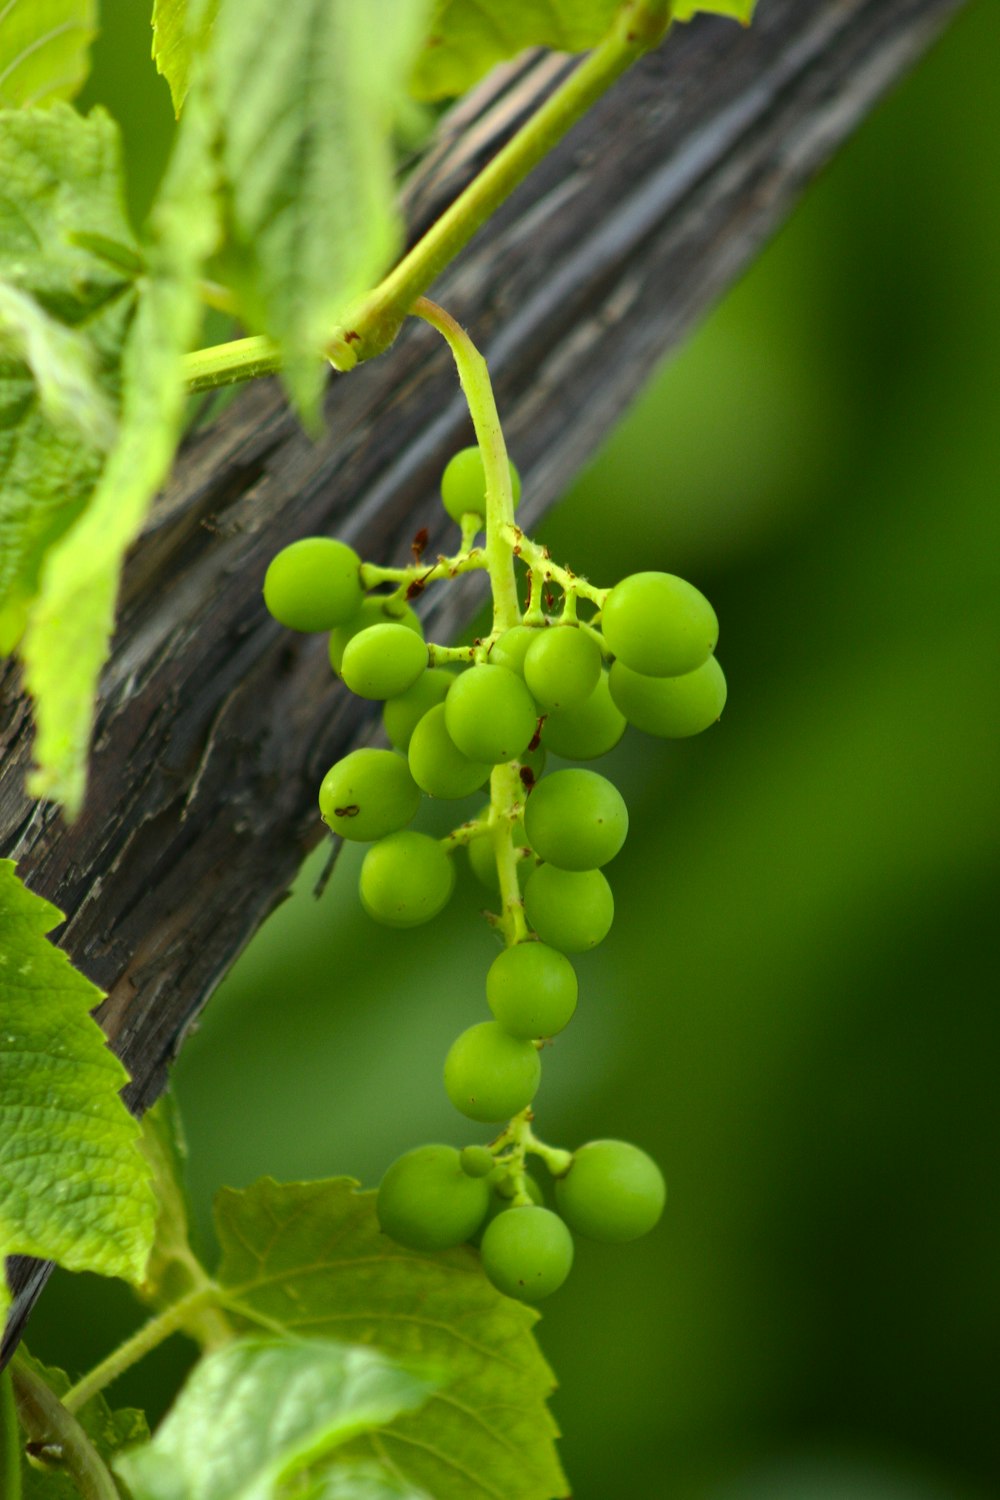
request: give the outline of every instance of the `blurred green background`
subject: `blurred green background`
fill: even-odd
[[[662,1228],[633,1247],[581,1246],[571,1282],[546,1308],[540,1337],[561,1383],[554,1403],[576,1500],[963,1500],[1000,1493],[1000,1213],[998,1209],[997,818],[1000,499],[1000,6],[979,0],[838,158],[750,273],[672,361],[542,530],[556,555],[603,582],[644,567],[674,570],[694,580],[717,605],[731,698],[721,727],[688,744],[630,738],[608,763],[629,802],[634,830],[612,873],[619,915],[608,942],[582,962],[579,1018],[547,1055],[539,1131],[563,1145],[606,1134],[635,1139],[664,1164],[672,1193]],[[439,1086],[440,1060],[455,1032],[485,1014],[479,979],[494,951],[469,878],[442,920],[409,936],[375,929],[359,910],[349,853],[321,902],[310,899],[316,861],[216,995],[174,1074],[192,1145],[192,1194],[204,1225],[217,1184],[350,1173],[373,1185],[394,1155],[423,1139],[470,1140]],[[105,99],[126,126],[137,208],[148,198],[170,129],[166,90],[148,70],[147,6],[105,0],[106,32],[86,100]],[[78,1370],[138,1320],[123,1289],[59,1274],[32,1321],[34,1352]],[[178,1340],[115,1389],[160,1411],[190,1352]]]

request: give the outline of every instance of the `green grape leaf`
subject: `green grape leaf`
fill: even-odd
[[[266,1178],[243,1192],[223,1190],[216,1199],[216,1222],[223,1253],[219,1276],[231,1317],[242,1307],[293,1337],[341,1338],[375,1348],[406,1361],[419,1359],[446,1373],[448,1381],[419,1412],[401,1416],[375,1434],[356,1440],[343,1457],[387,1463],[398,1476],[440,1500],[550,1500],[569,1492],[554,1446],[557,1430],[545,1404],[555,1382],[532,1334],[538,1313],[497,1293],[482,1273],[477,1252],[465,1247],[439,1254],[421,1254],[398,1247],[379,1231],[372,1192],[357,1192],[349,1179],[283,1186]]]
[[[49,549],[40,568],[38,594],[31,606],[22,648],[26,683],[35,700],[37,733],[34,750],[37,766],[28,784],[33,795],[61,801],[71,818],[81,806],[85,788],[87,752],[98,675],[108,653],[121,564],[172,461],[184,411],[183,357],[197,331],[200,318],[198,278],[203,261],[215,246],[214,180],[206,121],[195,111],[181,132],[153,210],[138,303],[123,350],[121,366],[122,395],[118,436],[85,508]]]
[[[431,99],[463,93],[496,64],[531,46],[542,46],[572,53],[589,49],[605,38],[621,5],[621,0],[435,0],[430,26],[411,78],[411,89],[418,98]]]
[[[9,0],[0,11],[0,109],[35,107],[73,98],[82,86],[89,71],[89,46],[97,31],[97,0]]]
[[[295,1496],[295,1500],[433,1500],[425,1491],[416,1490],[382,1466],[371,1463],[338,1462],[314,1479],[312,1487]]]
[[[116,415],[112,403],[99,384],[92,347],[75,332],[49,314],[31,296],[5,281],[0,279],[0,358],[22,364],[30,376],[43,419],[54,427],[68,429],[68,439],[103,449],[110,447],[116,433]]]
[[[121,1451],[149,1440],[149,1430],[145,1414],[137,1408],[111,1409],[102,1393],[98,1393],[75,1413],[75,1418],[101,1457],[107,1464]],[[80,1500],[75,1484],[66,1473],[56,1468],[39,1469],[23,1458],[21,1472],[22,1500]],[[72,1383],[62,1370],[45,1366],[22,1347],[17,1357],[29,1370],[46,1383],[56,1396],[62,1400]]]
[[[169,1091],[143,1116],[141,1148],[152,1172],[152,1185],[157,1207],[155,1234],[143,1282],[135,1290],[140,1300],[160,1311],[211,1285],[209,1276],[190,1242],[190,1214],[185,1182],[187,1152],[178,1109]],[[223,1311],[211,1299],[193,1304],[184,1318],[182,1330],[204,1348],[216,1347],[232,1336],[232,1326]]]
[[[179,116],[190,85],[192,67],[195,57],[206,47],[217,12],[219,0],[204,0],[200,8],[189,6],[188,0],[154,0],[152,55],[158,71],[167,80],[175,112]]]
[[[252,1338],[231,1343],[202,1359],[150,1443],[119,1458],[116,1467],[136,1500],[276,1500],[289,1492],[293,1481],[303,1480],[306,1495],[321,1493],[311,1472],[336,1448],[367,1429],[382,1427],[400,1414],[422,1406],[433,1388],[427,1380],[408,1372],[376,1350],[317,1340],[284,1342],[273,1338]]]
[[[226,191],[228,243],[220,277],[238,293],[244,318],[252,327],[273,337],[283,349],[285,382],[306,418],[314,421],[326,369],[320,353],[353,302],[382,275],[402,243],[394,200],[392,129],[425,18],[425,0],[384,0],[375,6],[351,0],[284,0],[276,26],[273,0],[221,0],[204,73],[216,119],[218,155]]]
[[[139,1128],[117,1095],[128,1078],[89,1012],[104,997],[44,935],[63,919],[57,908],[28,891],[16,876],[13,861],[0,860],[0,929],[5,937],[0,952],[0,1258],[19,1253],[53,1260],[66,1267],[141,1280],[152,1239],[155,1210],[146,1167],[139,1148]],[[0,1282],[0,1313],[8,1294]]]
[[[25,609],[36,592],[44,553],[81,513],[91,495],[113,433],[118,404],[121,350],[135,309],[135,279],[74,236],[118,244],[137,254],[122,205],[120,147],[116,125],[99,110],[84,119],[64,104],[46,110],[0,113],[0,441],[0,610]]]
[[[184,1180],[187,1151],[178,1110],[172,1095],[168,1090],[143,1117],[141,1124],[141,1148],[151,1170],[151,1181],[157,1206],[156,1229],[143,1283],[137,1290],[142,1300],[159,1309],[170,1305],[192,1290],[195,1282],[208,1279],[191,1247],[189,1236],[189,1209]]]
[[[698,13],[710,13],[731,17],[749,26],[758,0],[673,0],[671,11],[672,19],[685,23]]]

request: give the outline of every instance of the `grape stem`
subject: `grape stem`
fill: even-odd
[[[422,587],[429,583],[444,579],[450,579],[461,573],[487,569],[488,565],[487,559],[482,549],[474,546],[462,550],[453,556],[440,555],[435,562],[429,565],[423,562],[399,567],[381,566],[363,562],[361,569],[361,584],[367,592],[384,583],[396,583],[404,596],[411,585],[418,584]]]
[[[413,304],[412,313],[428,322],[444,337],[452,351],[484,464],[486,487],[486,533],[485,556],[493,594],[494,632],[513,627],[520,619],[512,552],[506,529],[513,527],[514,505],[508,457],[486,362],[464,329],[450,314],[426,297],[421,297]]]
[[[223,1341],[233,1333],[216,1315],[214,1326],[209,1330],[202,1318],[206,1311],[214,1309],[219,1300],[219,1288],[202,1272],[194,1289],[168,1306],[148,1321],[135,1333],[75,1384],[65,1395],[62,1403],[69,1413],[76,1412],[97,1394],[174,1333],[183,1331],[204,1347]]]
[[[426,321],[446,339],[452,352],[483,460],[486,488],[486,519],[485,556],[493,600],[493,629],[487,645],[521,621],[513,553],[509,538],[513,526],[514,504],[509,460],[486,362],[458,321],[431,300],[421,297],[413,304],[412,313]],[[517,858],[513,844],[513,823],[523,795],[519,774],[513,764],[496,765],[491,775],[491,805],[494,847],[501,894],[501,924],[508,947],[526,939],[528,933],[517,874]],[[433,648],[433,660],[442,660],[439,648]]]
[[[521,558],[530,568],[532,579],[532,604],[525,618],[540,616],[545,583],[554,582],[563,590],[566,596],[584,597],[602,609],[611,590],[599,588],[552,561],[548,549],[531,540],[516,524],[510,523],[505,532],[505,538],[512,548],[514,555]]]
[[[491,1145],[498,1167],[503,1167],[514,1190],[512,1197],[512,1206],[529,1206],[533,1203],[526,1185],[526,1158],[528,1154],[536,1155],[542,1160],[553,1177],[563,1177],[571,1166],[573,1157],[571,1152],[548,1145],[536,1136],[532,1128],[533,1113],[529,1106],[512,1120]]]
[[[492,825],[491,810],[487,810],[481,817],[467,822],[454,829],[448,834],[441,838],[439,842],[447,848],[467,846],[475,840],[490,834]]]

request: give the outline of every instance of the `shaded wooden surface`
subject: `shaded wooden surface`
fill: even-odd
[[[372,561],[405,561],[416,530],[430,527],[430,552],[456,541],[435,497],[441,468],[471,433],[448,354],[432,331],[413,322],[388,355],[329,385],[323,440],[304,438],[272,381],[246,388],[213,426],[189,441],[128,565],[112,657],[103,675],[86,810],[71,830],[52,807],[27,801],[22,787],[31,747],[30,717],[13,668],[0,669],[0,854],[16,859],[25,882],[68,914],[57,940],[108,996],[99,1018],[134,1079],[126,1097],[137,1112],[153,1101],[192,1021],[251,936],[283,897],[306,851],[320,838],[315,789],[330,763],[370,734],[373,720],[330,676],[323,638],[294,637],[264,613],[259,588],[269,556],[297,536],[323,532],[341,536]],[[706,17],[683,29],[616,86],[516,194],[432,290],[468,327],[490,362],[509,444],[526,481],[521,517],[530,523],[566,487],[664,354],[737,275],[785,216],[802,188],[887,87],[920,55],[962,0],[763,0],[751,30]],[[532,55],[498,72],[444,121],[438,142],[407,185],[405,201],[411,236],[421,231],[571,66],[572,59]],[[425,599],[428,634],[446,640],[476,606],[480,578]],[[2,1354],[7,1354],[46,1272],[37,1262],[8,1263],[18,1298]]]

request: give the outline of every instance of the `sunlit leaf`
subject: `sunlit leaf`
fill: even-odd
[[[21,1253],[53,1260],[72,1270],[88,1270],[140,1280],[153,1236],[154,1207],[146,1165],[138,1147],[139,1129],[118,1096],[128,1077],[89,1013],[103,996],[44,935],[63,919],[57,908],[28,891],[18,879],[12,861],[0,861],[0,1169],[0,1258]],[[0,1307],[6,1306],[7,1291],[0,1285]]]
[[[420,1411],[399,1417],[374,1436],[355,1440],[345,1456],[385,1462],[409,1483],[440,1500],[551,1500],[569,1493],[555,1450],[556,1429],[545,1404],[555,1382],[532,1334],[538,1313],[497,1293],[482,1273],[477,1252],[465,1247],[441,1254],[421,1254],[400,1248],[380,1232],[374,1211],[374,1193],[358,1193],[348,1179],[285,1186],[265,1179],[243,1192],[224,1190],[216,1201],[217,1228],[224,1253],[219,1275],[232,1316],[232,1300],[294,1337],[343,1339],[372,1346],[404,1361],[423,1361],[445,1374],[445,1384]]]
[[[232,1343],[204,1358],[196,1367],[150,1444],[118,1459],[117,1467],[135,1500],[279,1500],[296,1480],[295,1494],[323,1495],[322,1480],[311,1477],[332,1451],[364,1431],[390,1423],[398,1414],[421,1407],[432,1388],[426,1380],[408,1372],[376,1350],[317,1340],[285,1342],[258,1338]]]
[[[216,122],[218,154],[228,209],[228,246],[221,277],[238,292],[245,321],[281,344],[288,386],[303,412],[314,418],[326,368],[321,352],[351,303],[378,280],[401,246],[401,228],[394,201],[392,128],[423,27],[426,0],[385,0],[360,6],[355,0],[283,0],[278,25],[272,0],[221,0],[204,76]]]
[[[621,9],[621,0],[436,0],[426,39],[418,57],[410,85],[419,98],[434,98],[463,93],[494,65],[529,47],[540,46],[574,53],[593,47],[608,33],[616,13]]]
[[[685,23],[698,13],[709,13],[731,17],[746,25],[750,24],[758,0],[673,0],[672,9],[673,19]]]
[[[138,250],[123,211],[120,143],[114,122],[98,110],[85,119],[63,104],[43,111],[0,112],[0,286],[0,584],[0,613],[26,614],[46,551],[80,514],[91,494],[113,434],[119,398],[121,352],[135,309],[135,279],[73,236],[88,236]]]
[[[55,428],[72,429],[69,438],[104,451],[112,444],[116,428],[116,413],[99,382],[91,345],[75,331],[48,314],[38,302],[15,286],[0,280],[0,358],[22,363],[33,382],[43,418]]]
[[[214,246],[213,183],[204,122],[194,114],[180,138],[153,211],[140,296],[122,356],[120,433],[84,510],[46,554],[40,570],[38,595],[31,608],[22,649],[27,684],[35,700],[37,731],[34,751],[37,767],[29,783],[33,795],[61,801],[71,817],[80,807],[84,795],[87,754],[98,675],[108,653],[122,560],[172,462],[186,398],[181,361],[199,324],[198,276],[204,258]]]
[[[85,81],[89,70],[89,48],[97,29],[97,0],[7,0],[0,11],[0,108],[34,107],[74,97]]]
[[[175,112],[179,116],[189,88],[193,60],[206,46],[217,11],[219,0],[205,0],[199,7],[192,7],[187,0],[154,0],[152,55],[158,70],[167,79]]]

